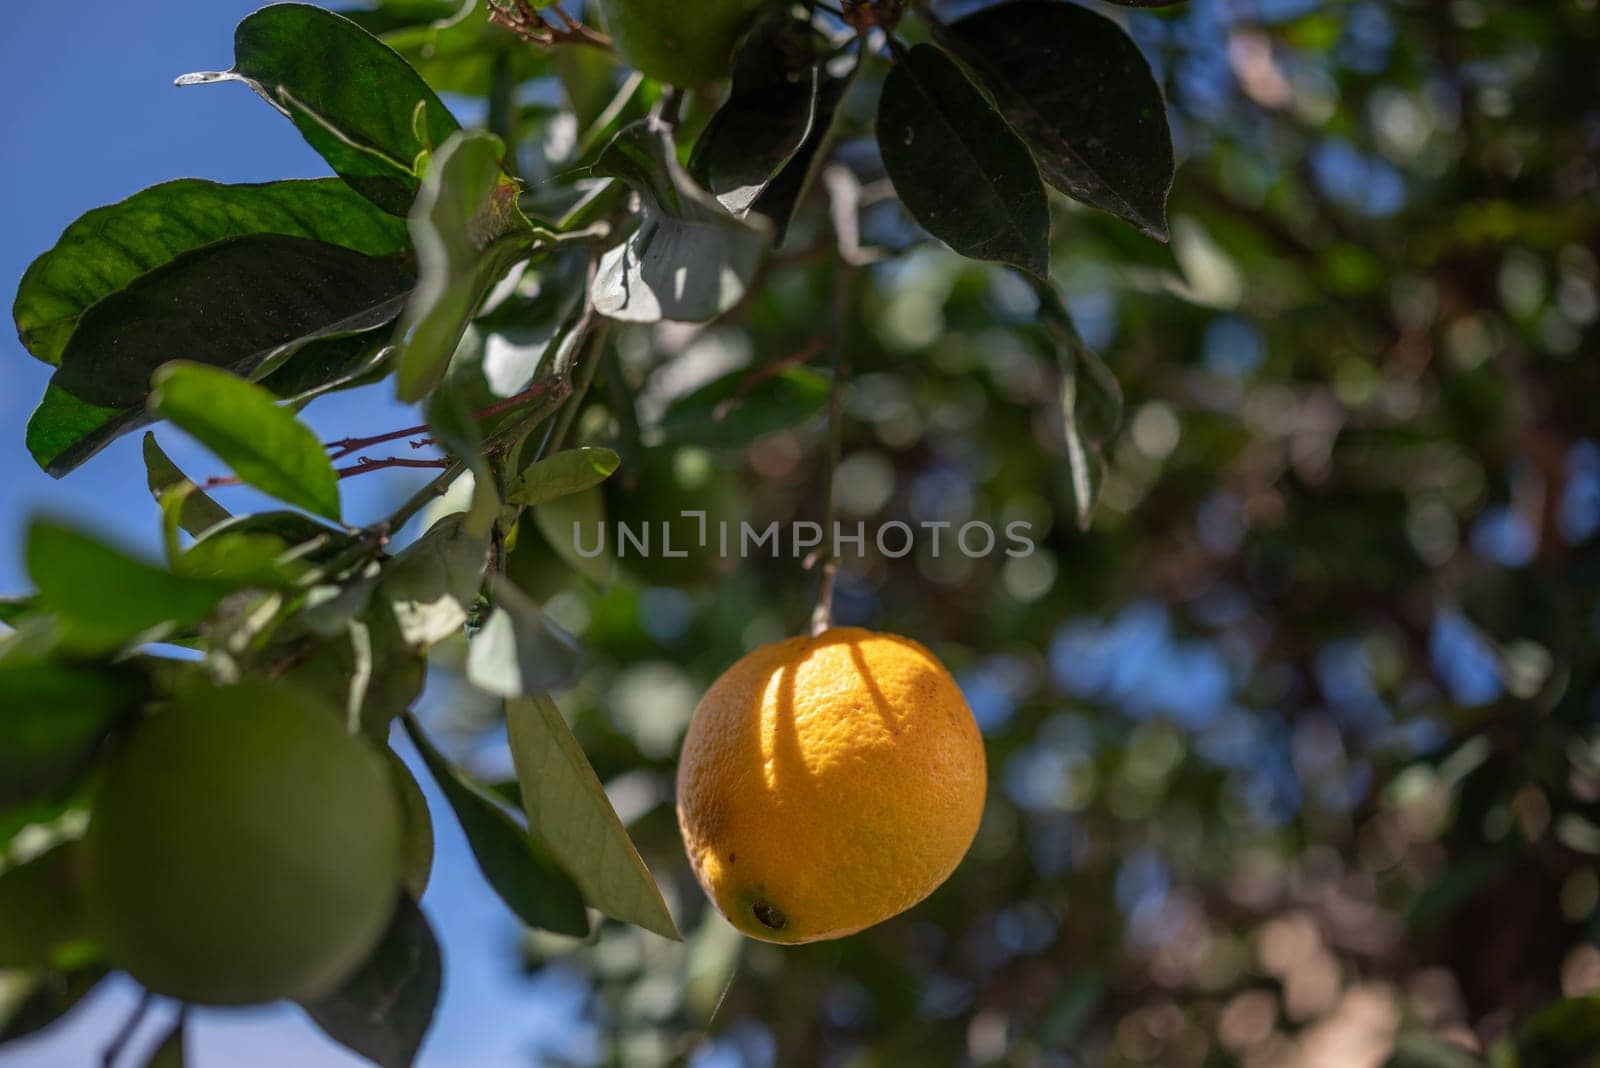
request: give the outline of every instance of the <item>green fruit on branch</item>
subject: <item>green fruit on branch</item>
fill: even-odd
[[[315,999],[336,989],[363,963],[383,935],[402,890],[404,819],[389,770],[368,743],[345,732],[334,709],[297,691],[254,683],[190,689],[139,726],[111,761],[93,807],[86,839],[90,924],[111,962],[155,992],[202,1004],[243,1004],[283,998]]]
[[[631,66],[657,80],[680,86],[693,86],[719,79],[728,74],[733,48],[766,0],[697,0],[689,4],[647,0],[600,0],[599,7],[620,58]]]

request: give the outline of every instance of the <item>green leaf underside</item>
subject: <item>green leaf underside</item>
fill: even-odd
[[[239,79],[293,120],[305,138],[346,182],[384,210],[400,216],[407,213],[418,184],[413,170],[418,156],[442,145],[460,126],[434,93],[398,53],[347,18],[308,4],[280,4],[266,7],[242,20],[235,33],[235,68],[225,73],[185,76],[180,85]],[[419,104],[424,114],[421,124],[414,122]]]
[[[286,409],[279,407],[269,391],[224,371],[201,365],[182,362],[168,365],[157,374],[150,400],[151,411],[186,431],[225,461],[244,481],[269,494],[337,523],[340,517],[338,480],[327,454],[315,435]]]
[[[596,447],[582,447],[556,453],[527,467],[508,487],[506,495],[507,502],[531,507],[598,485],[615,472],[620,463],[620,457],[611,449]]]
[[[899,58],[885,80],[878,109],[876,133],[885,167],[903,206],[924,229],[965,257],[1009,264],[1040,278],[1048,276],[1050,222],[1047,197],[1036,166],[1025,145],[952,59],[935,47],[921,43]]]
[[[480,690],[506,698],[564,690],[575,683],[580,673],[581,650],[574,639],[545,616],[538,605],[503,577],[491,575],[490,590],[494,609],[470,643],[466,667],[467,679]]]
[[[163,451],[153,433],[147,432],[143,439],[143,454],[146,467],[148,488],[159,502],[165,492],[192,482]],[[231,514],[203,492],[195,488],[186,493],[180,506],[179,521],[183,531],[197,538],[210,529],[231,519]]]
[[[489,792],[466,778],[434,748],[409,714],[403,720],[406,730],[455,813],[484,876],[509,908],[529,926],[575,936],[587,935],[589,926],[584,899],[578,886],[544,845],[515,823]]]
[[[717,317],[742,299],[769,242],[768,228],[739,221],[695,183],[677,160],[670,133],[645,120],[624,128],[599,156],[593,173],[621,180],[638,192],[643,207],[640,225],[628,239],[604,253],[590,291],[595,310],[610,318],[631,322],[681,321],[702,322]]]
[[[829,385],[827,377],[808,368],[792,367],[770,375],[759,369],[744,368],[719,378],[672,402],[657,425],[666,442],[728,447],[744,445],[766,433],[794,427],[819,414],[827,403]]]
[[[695,144],[688,169],[733,214],[743,216],[803,145],[815,122],[822,78],[816,32],[784,11],[758,22],[736,53],[728,97],[709,121]]]
[[[411,899],[404,895],[386,934],[369,959],[340,989],[314,1002],[300,1003],[303,1010],[330,1038],[383,1068],[410,1068],[433,1019],[442,985],[442,960],[437,941],[425,916]]]
[[[406,644],[423,650],[458,633],[468,618],[468,611],[476,598],[487,562],[490,541],[486,534],[471,534],[464,530],[461,515],[444,518],[398,555],[384,571],[383,595],[389,603]]]
[[[417,249],[419,281],[396,334],[398,347],[397,388],[402,401],[416,402],[438,385],[468,325],[490,288],[531,248],[529,240],[513,232],[526,226],[516,206],[517,185],[503,176],[500,163],[504,147],[495,136],[476,131],[455,135],[435,156],[411,215],[410,230]]]
[[[1167,236],[1165,204],[1174,174],[1174,156],[1164,101],[1149,64],[1134,42],[1116,22],[1081,6],[1044,0],[1016,0],[970,14],[939,31],[939,39],[973,67],[1012,126],[1032,148],[1044,179],[1071,197],[1118,216],[1163,241]]]
[[[1101,449],[1122,423],[1123,396],[1117,379],[1097,353],[1081,340],[1058,293],[1052,289],[1042,290],[1041,318],[1056,347],[1061,379],[1060,409],[1077,520],[1080,529],[1088,529],[1105,470]]]
[[[230,583],[177,575],[122,553],[72,529],[46,521],[36,521],[28,531],[25,554],[28,572],[44,604],[61,618],[70,638],[98,648],[113,648],[163,625],[174,628],[186,627],[207,616],[234,586]]]
[[[609,800],[604,788],[556,705],[545,695],[510,699],[506,705],[509,741],[529,825],[571,872],[591,905],[610,916],[676,940],[681,937],[658,887]]]
[[[36,461],[53,476],[65,475],[119,435],[150,421],[143,408],[152,374],[163,364],[178,358],[223,367],[243,377],[260,378],[301,353],[326,366],[320,373],[338,375],[352,362],[346,348],[361,345],[361,336],[395,319],[413,282],[409,268],[400,257],[379,258],[309,239],[276,235],[252,235],[228,239],[184,253],[97,303],[83,317],[62,355],[62,362],[28,426],[28,446]]]
[[[31,264],[20,281],[13,312],[21,342],[34,356],[56,365],[82,314],[95,303],[183,253],[226,238],[255,234],[273,234],[327,241],[372,256],[393,256],[410,244],[402,223],[376,209],[339,179],[297,180],[251,185],[226,185],[198,179],[182,179],[151,187],[115,204],[92,210],[71,224],[52,247]]]

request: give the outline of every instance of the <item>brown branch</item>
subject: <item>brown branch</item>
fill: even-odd
[[[398,440],[419,434],[426,435],[431,429],[426,423],[376,435],[360,438],[347,438],[327,443],[323,446],[330,451],[330,459],[339,460],[372,446]],[[509,411],[550,390],[555,383],[555,379],[545,379],[510,397],[494,403],[472,413],[475,420],[486,419]],[[426,437],[420,442],[413,442],[411,447],[416,448],[431,443],[431,439]]]
[[[399,457],[388,457],[377,459],[362,457],[353,465],[335,469],[336,475],[341,479],[373,471],[391,468],[410,468],[443,469],[450,467],[454,461],[445,457],[422,459]]]
[[[496,0],[489,15],[489,21],[511,31],[526,42],[546,48],[562,45],[580,45],[610,51],[612,47],[611,39],[606,35],[586,26],[555,5],[542,12],[534,7],[526,0]],[[546,14],[554,14],[555,25],[545,18]]]

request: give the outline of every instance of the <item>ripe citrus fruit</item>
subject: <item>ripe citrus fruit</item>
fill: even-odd
[[[841,937],[891,917],[924,899],[954,871],[976,833],[985,800],[986,764],[980,732],[955,682],[930,651],[909,638],[839,627],[814,638],[797,637],[758,648],[738,661],[715,682],[695,711],[685,741],[676,779],[680,825],[695,873],[711,900],[739,930],[762,940],[792,944]]]
[[[735,44],[765,0],[694,0],[690,3],[667,0],[599,0],[602,17],[619,54],[626,63],[652,78],[680,86],[694,86],[726,76]]]
[[[337,712],[296,691],[254,682],[230,687],[194,687],[141,724],[112,759],[94,803],[87,838],[89,922],[111,961],[153,991],[201,1004],[241,1004],[282,998],[311,999],[329,993],[360,966],[383,934],[399,897],[403,868],[402,816],[388,769],[367,743],[344,732]]]

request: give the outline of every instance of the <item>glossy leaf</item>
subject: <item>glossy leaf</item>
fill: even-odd
[[[180,255],[226,238],[265,233],[332,243],[373,257],[393,256],[410,244],[403,224],[377,209],[337,179],[228,185],[197,179],[182,179],[150,187],[118,203],[90,211],[67,227],[54,246],[31,263],[19,284],[13,312],[21,342],[37,358],[56,365],[81,316],[93,304]]]
[[[404,717],[405,728],[455,813],[483,874],[507,906],[529,926],[576,936],[587,935],[589,927],[583,894],[555,857],[502,809],[490,793],[457,770],[431,744],[410,716]]]
[[[905,208],[924,229],[962,255],[975,259],[1005,262],[1040,278],[1048,276],[1050,220],[1045,189],[1031,155],[997,110],[951,58],[932,45],[921,44],[900,56],[885,80],[878,108],[876,133],[885,168]]]
[[[223,459],[244,481],[269,494],[331,520],[339,521],[338,479],[324,449],[314,434],[289,412],[279,406],[267,391],[226,372],[196,364],[179,363],[166,366],[155,377],[155,389],[149,401],[152,412],[185,430]]]
[[[677,159],[671,133],[645,120],[622,129],[595,163],[594,173],[619,179],[635,190],[641,201],[641,221],[631,236],[604,254],[590,291],[596,310],[607,317],[630,322],[707,321],[728,310],[743,297],[769,242],[767,229],[738,220],[693,181]]]
[[[285,356],[315,339],[370,330],[392,319],[411,284],[410,271],[396,260],[375,258],[334,245],[297,237],[255,235],[228,239],[182,255],[97,303],[82,319],[66,347],[52,383],[91,404],[109,406],[137,405],[146,395],[153,372],[168,361],[184,359],[226,368],[238,375],[256,377],[279,364]]]
[[[659,890],[605,792],[603,786],[555,704],[544,695],[508,700],[506,708],[510,744],[529,827],[570,870],[591,905],[608,915],[674,939],[682,938]]]
[[[470,643],[465,676],[475,687],[488,693],[509,697],[564,690],[576,682],[579,671],[580,650],[574,639],[544,615],[537,604],[509,582],[496,576],[491,578],[491,598],[494,609]]]
[[[390,322],[398,315],[411,284],[410,270],[397,258],[378,259],[337,246],[295,237],[257,235],[225,240],[184,254],[98,302],[83,318],[62,355],[62,363],[28,425],[28,447],[38,463],[57,478],[76,467],[117,436],[150,420],[143,407],[155,369],[180,358],[222,367],[247,378],[264,376],[308,346],[350,338]]]
[[[383,1068],[409,1068],[414,1062],[435,1013],[442,984],[442,963],[439,947],[427,919],[409,897],[403,895],[391,924],[372,956],[340,989],[316,1001],[300,1003],[305,1012],[330,1038]]]
[[[384,210],[405,216],[419,184],[414,171],[419,156],[443,144],[460,127],[431,89],[394,50],[345,17],[307,4],[290,3],[268,6],[243,19],[235,32],[235,67],[228,72],[188,75],[178,81],[182,85],[238,79],[293,121],[305,138],[345,181]]]
[[[474,131],[456,135],[436,153],[411,215],[410,228],[417,249],[419,281],[398,329],[398,394],[403,401],[418,401],[439,383],[467,327],[493,285],[529,250],[529,239],[514,232],[528,228],[516,204],[517,184],[503,175],[500,163],[504,145],[492,135]]]
[[[1165,202],[1174,174],[1174,157],[1164,101],[1149,64],[1133,41],[1116,22],[1083,7],[1054,0],[1014,0],[963,17],[940,32],[940,39],[973,67],[1013,127],[1031,147],[1045,180],[1068,195],[1125,219],[1153,237],[1167,239]]]
[[[721,377],[674,401],[662,416],[659,428],[666,442],[715,446],[741,446],[764,434],[794,427],[819,414],[827,404],[830,383],[826,377],[806,367],[792,367],[770,374],[761,369],[744,368]]]
[[[181,576],[141,561],[70,528],[43,520],[34,522],[27,532],[25,555],[27,569],[43,603],[59,617],[72,643],[111,649],[145,633],[161,633],[191,625],[206,617],[234,587],[231,583]]]
[[[534,506],[597,486],[615,472],[620,463],[620,457],[612,450],[599,447],[581,447],[556,453],[527,467],[507,488],[506,497],[508,503],[529,506]]]
[[[735,54],[729,94],[697,139],[688,170],[733,214],[743,216],[801,148],[816,121],[826,40],[783,8],[758,22]]]

